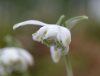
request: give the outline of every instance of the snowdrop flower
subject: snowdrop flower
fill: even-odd
[[[0,65],[4,66],[6,68],[10,70],[8,71],[12,71],[11,72],[15,70],[16,71],[26,71],[27,70],[29,65],[33,65],[33,60],[31,54],[30,56],[30,52],[29,54],[25,49],[12,47],[7,47],[2,49],[1,48],[0,61]]]
[[[65,55],[68,53],[69,49],[69,45],[71,41],[71,34],[69,30],[69,29],[66,28],[62,26],[55,24],[48,24],[40,21],[34,20],[27,20],[29,21],[25,21],[14,25],[13,28],[14,29],[15,29],[21,26],[30,25],[38,25],[42,27],[38,30],[38,31],[33,34],[32,35],[33,40],[40,42],[47,45],[49,48],[50,46],[50,51],[52,60],[56,63],[60,60],[62,53],[63,51]]]

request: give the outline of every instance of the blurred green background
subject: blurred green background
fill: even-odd
[[[12,26],[17,23],[27,20],[35,19],[38,20],[48,23],[56,23],[56,22],[61,15],[64,14],[66,17],[66,19],[70,19],[69,18],[81,15],[86,15],[90,18],[88,20],[84,20],[79,22],[71,31],[72,35],[72,41],[70,45],[70,52],[72,64],[74,75],[75,76],[100,76],[100,22],[99,24],[100,20],[100,7],[99,9],[100,1],[98,0],[0,0],[0,48],[6,47],[7,45],[4,40],[4,39],[7,35],[11,35],[22,43],[23,47],[23,48],[27,49],[33,56],[35,61],[34,66],[29,68],[31,76],[65,76],[65,68],[63,60],[63,57],[58,64],[54,64],[51,59],[50,56],[49,48],[48,48],[44,45],[38,42],[33,41],[31,37],[31,34],[35,32],[38,28],[39,27],[27,26],[23,27],[15,30],[16,31],[13,31]]]

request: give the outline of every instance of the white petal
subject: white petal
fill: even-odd
[[[19,61],[19,57],[17,51],[14,50],[16,49],[9,48],[6,48],[2,49],[3,53],[2,51],[1,57],[2,58],[0,58],[2,63],[5,65],[9,66],[10,65],[14,62],[15,62]]]
[[[36,20],[29,20],[27,21],[21,22],[14,25],[13,28],[14,29],[15,29],[21,26],[32,25],[36,25],[43,26],[50,25],[43,22]]]
[[[48,29],[48,27],[46,26],[44,26],[40,28],[36,33],[32,34],[32,36],[33,40],[37,41],[41,41],[41,40],[44,36],[46,33]]]
[[[70,31],[66,28],[64,27],[60,27],[59,30],[59,34],[58,32],[57,38],[59,42],[63,42],[62,43],[65,47],[69,45],[71,41],[71,35]]]
[[[32,38],[35,42],[36,41],[40,42],[41,41],[41,37],[36,33],[34,33],[33,35],[32,33]]]
[[[46,34],[45,35],[44,39],[51,38],[52,39],[56,39],[57,33],[59,30],[58,31],[58,26],[54,25],[50,25],[49,27],[48,25],[48,29]]]
[[[70,44],[71,40],[71,34],[69,30],[63,27],[61,31],[61,36],[60,34],[62,42],[64,46],[68,46]]]
[[[32,58],[33,58],[31,54],[28,52],[27,51],[27,50],[19,48],[18,47],[18,51],[20,55],[28,65],[33,65],[33,63],[34,63]]]
[[[8,69],[9,68],[11,70],[15,70],[22,71],[27,69],[29,65],[32,65],[33,64],[33,60],[31,55],[25,50],[21,48],[9,47],[5,47],[7,48],[3,48],[2,51],[0,58],[0,62],[4,65],[6,65]]]
[[[61,53],[62,49],[61,48],[57,48],[54,46],[50,46],[51,57],[54,63],[56,63],[60,60],[61,56]]]

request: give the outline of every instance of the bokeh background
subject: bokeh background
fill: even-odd
[[[44,45],[38,42],[33,41],[31,35],[33,33],[38,29],[39,29],[39,27],[27,26],[17,29],[14,31],[13,32],[12,26],[17,23],[27,20],[33,19],[40,20],[47,23],[56,23],[56,22],[61,15],[63,14],[67,17],[65,18],[68,19],[72,17],[83,15],[87,15],[89,18],[88,20],[84,20],[79,22],[71,31],[72,35],[72,41],[70,45],[70,50],[69,54],[71,55],[71,58],[74,76],[100,76],[100,0],[0,0],[0,48],[7,47],[7,45],[4,39],[7,35],[11,35],[13,37],[17,39],[22,43],[24,49],[25,48],[26,49],[32,54],[35,61],[34,65],[33,66],[29,68],[31,76],[64,76],[66,75],[65,70],[64,61],[63,63],[63,58],[61,58],[60,62],[56,64],[51,61],[49,49]]]

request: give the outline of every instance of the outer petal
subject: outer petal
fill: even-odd
[[[3,64],[9,66],[10,64],[11,66],[13,62],[15,62],[19,61],[19,57],[17,51],[15,49],[9,48],[6,48],[2,49],[3,53],[2,51],[1,58],[0,59]]]
[[[7,68],[11,71],[15,70],[22,71],[27,69],[29,65],[32,65],[33,64],[33,60],[32,57],[26,50],[19,48],[10,47],[10,49],[8,46],[7,48],[3,48],[2,51],[1,55],[0,60],[2,64],[7,66]]]
[[[59,30],[58,31],[58,26],[56,25],[51,25],[47,26],[48,28],[47,33],[45,35],[44,39],[51,38],[52,39],[56,39],[57,33]]]
[[[44,36],[46,33],[48,29],[48,27],[46,26],[42,27],[35,33],[33,34],[32,35],[33,40],[37,41],[41,41],[41,40]]]
[[[65,47],[69,45],[71,41],[71,35],[70,31],[66,28],[64,27],[60,27],[59,29],[59,33],[57,34],[57,38],[59,42],[63,42],[62,43]]]
[[[56,48],[56,46],[52,46],[54,45],[50,46],[51,57],[54,62],[55,63],[56,63],[60,60],[61,56],[61,53],[62,49],[60,48]]]
[[[43,22],[36,20],[29,20],[27,21],[21,22],[17,24],[16,23],[13,27],[13,29],[15,29],[21,26],[32,25],[36,25],[43,26],[50,25]]]
[[[21,57],[22,57],[26,64],[27,62],[27,65],[33,65],[34,62],[32,58],[33,58],[31,54],[28,52],[27,51],[27,50],[19,48],[16,48],[16,49]]]
[[[70,31],[66,28],[62,27],[61,30],[61,35],[60,33],[61,40],[64,46],[68,46],[70,44],[71,40],[71,35]]]

